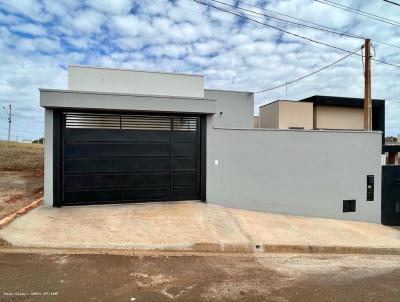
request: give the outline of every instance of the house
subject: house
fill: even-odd
[[[68,72],[68,89],[40,89],[40,105],[45,108],[45,158],[44,203],[48,206],[56,206],[184,200],[197,200],[224,206],[278,213],[365,221],[381,223],[381,133],[373,131],[303,130],[286,123],[287,129],[270,129],[254,128],[254,94],[249,92],[204,89],[204,77],[199,75],[74,66],[70,66]],[[310,111],[313,105],[305,102],[303,107]],[[312,120],[310,112],[310,121],[303,129],[311,128]],[[288,109],[282,104],[281,113]]]
[[[279,100],[259,107],[259,128],[286,129],[313,129],[313,105],[309,103],[298,102],[294,101],[283,100]]]
[[[364,100],[360,98],[325,96],[316,95],[299,101],[284,101],[280,100],[260,106],[259,115],[259,128],[271,128],[282,129],[295,128],[321,130],[327,129],[334,130],[364,130]],[[381,131],[384,139],[385,127],[385,104],[384,100],[372,99],[372,129],[375,131]]]

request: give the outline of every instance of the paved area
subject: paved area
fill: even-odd
[[[264,254],[257,256],[240,256],[232,257],[220,256],[202,257],[196,256],[174,257],[147,257],[104,255],[5,254],[0,254],[0,301],[147,301],[228,301],[319,302],[330,301],[373,302],[400,301],[400,256],[289,254]]]
[[[376,224],[263,213],[227,208],[196,202],[178,202],[166,204],[136,204],[108,206],[68,207],[60,208],[40,207],[17,219],[6,227],[0,230],[0,244],[21,247],[56,248],[93,248],[139,250],[233,252],[282,251],[309,251],[309,247],[333,247],[323,252],[355,252],[350,248],[362,248],[357,252],[370,253],[369,249],[386,249],[400,253],[400,230]],[[314,253],[321,250],[313,249]]]

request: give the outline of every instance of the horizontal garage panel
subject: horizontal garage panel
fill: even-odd
[[[170,137],[170,131],[158,131],[150,130],[146,131],[140,130],[112,129],[66,129],[64,136],[64,140],[67,142],[74,141],[78,141],[89,142],[94,141],[111,142],[126,141],[130,142],[134,141],[145,142],[160,142],[169,143],[171,138]]]
[[[174,157],[189,156],[197,156],[197,144],[195,143],[176,143],[172,145],[173,151],[173,155]]]
[[[173,161],[173,171],[197,171],[198,167],[197,168],[198,163],[198,159],[195,157],[187,158],[189,157],[183,157],[185,158],[181,158],[175,159]]]
[[[194,172],[174,172],[173,175],[173,182],[175,186],[196,186],[197,184],[197,179],[198,181],[197,174]]]
[[[99,142],[95,143],[91,142],[87,143],[77,142],[66,142],[64,148],[64,156],[67,157],[151,157],[155,156],[164,157],[170,155],[170,143],[135,143],[131,142],[127,143],[101,143]]]
[[[89,189],[118,188],[131,188],[154,187],[165,187],[170,186],[170,172],[164,172],[162,173],[142,173],[120,174],[91,174],[69,175],[65,175],[64,186],[66,190]]]
[[[187,186],[174,186],[173,193],[173,199],[177,200],[188,199],[196,199],[196,196],[198,196],[198,193],[197,186],[191,186],[193,187]]]
[[[197,143],[198,137],[198,133],[193,131],[172,131],[172,142],[190,142]]]
[[[78,173],[108,173],[139,172],[167,172],[171,170],[171,165],[170,156],[163,158],[105,158],[65,158],[64,163],[64,170],[65,174]],[[187,170],[193,168],[193,160],[189,159],[181,160],[177,166],[177,170]]]
[[[65,205],[102,203],[136,202],[151,201],[171,200],[171,191],[169,187],[161,188],[147,188],[125,189],[116,189],[114,190],[110,189],[100,190],[72,191],[68,191],[64,193],[64,203]]]

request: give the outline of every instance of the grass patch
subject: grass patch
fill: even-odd
[[[14,142],[0,141],[0,170],[43,170],[44,153],[44,149],[43,145],[36,144],[20,143]]]

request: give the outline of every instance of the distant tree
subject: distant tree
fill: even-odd
[[[393,136],[388,136],[390,137],[385,137],[385,143],[388,144],[396,144],[398,142],[397,138]]]
[[[32,144],[43,144],[44,142],[44,138],[38,138],[40,139],[32,140]]]

